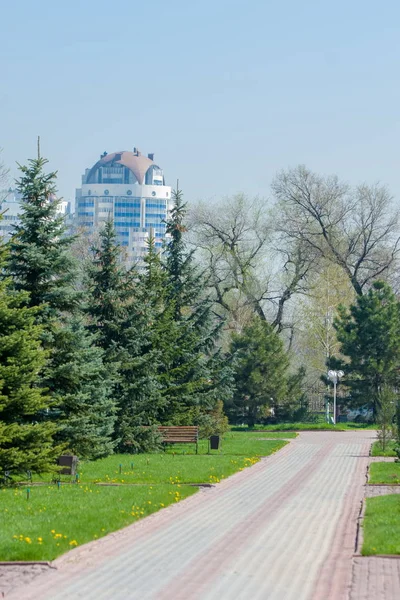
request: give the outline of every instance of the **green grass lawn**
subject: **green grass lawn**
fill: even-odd
[[[279,431],[274,431],[263,429],[261,425],[259,429],[258,426],[252,430],[246,427],[235,427],[231,428],[231,431],[224,435],[224,440],[228,439],[230,434],[233,435],[234,439],[241,439],[236,437],[234,437],[244,433],[249,436],[263,437],[265,439],[295,439],[298,435],[296,431],[287,430]]]
[[[102,460],[79,463],[79,484],[70,484],[71,477],[62,476],[62,485],[48,485],[53,476],[35,477],[36,481],[45,481],[47,485],[30,485],[30,498],[27,501],[26,486],[0,489],[0,512],[1,518],[0,539],[0,560],[51,560],[70,549],[123,527],[195,492],[197,488],[184,484],[193,483],[217,483],[222,479],[257,462],[261,456],[267,456],[283,447],[287,442],[264,433],[242,432],[228,432],[224,438],[220,450],[207,453],[208,443],[201,441],[198,455],[194,454],[195,448],[188,445],[170,447],[168,452],[156,454],[126,455],[114,455]],[[95,485],[99,482],[118,485]]]
[[[374,462],[376,463],[371,463],[369,471],[369,483],[376,484],[400,484],[400,463],[382,462]]]
[[[364,540],[362,550],[362,555],[387,554],[400,554],[400,495],[396,494],[371,498],[367,498],[365,516],[363,524],[364,534]]]
[[[284,446],[287,442],[279,439],[278,434],[269,434],[262,432],[228,432],[224,437],[219,450],[208,453],[208,443],[205,439],[199,442],[199,454],[195,455],[195,444],[186,444],[169,446],[166,452],[147,454],[139,454],[131,455],[127,454],[113,455],[101,460],[88,462],[83,461],[79,463],[78,472],[80,483],[96,483],[100,482],[130,484],[145,484],[168,483],[177,479],[182,483],[203,483],[216,482],[258,461],[259,457],[270,455]],[[33,482],[41,482],[50,483],[53,475],[33,476]],[[71,476],[60,476],[61,481],[67,483],[71,482]],[[287,437],[297,437],[294,433]]]
[[[394,452],[394,448],[399,445],[398,442],[394,441],[390,441],[387,445],[384,451],[383,449],[382,451],[381,444],[377,441],[373,443],[371,451],[372,456],[384,456],[395,457],[396,453]]]
[[[154,486],[136,486],[102,487],[91,485],[61,485],[59,489],[56,485],[31,487],[28,501],[25,488],[11,489],[1,489],[0,494],[0,511],[1,517],[0,540],[0,560],[6,561],[21,560],[51,560],[76,546],[101,537],[111,532],[126,526],[172,503],[182,499],[196,492],[198,488],[187,486],[173,486],[166,484]]]
[[[273,425],[257,425],[253,428],[260,431],[276,432],[295,431],[322,430],[343,431],[365,429],[376,429],[376,425],[372,424],[358,423],[339,423],[336,425],[332,425],[324,422],[310,423],[296,422],[298,423],[281,423]],[[232,427],[234,431],[244,431],[249,430],[245,427]]]
[[[157,454],[121,455],[113,455],[101,460],[88,463],[81,462],[79,469],[79,478],[81,482],[96,482],[100,481],[118,483],[167,483],[171,481],[178,481],[182,483],[214,483],[258,461],[259,457],[269,455],[283,447],[287,442],[277,439],[262,439],[262,435],[247,434],[231,432],[225,435],[221,449],[207,454],[208,444],[201,442],[199,446],[199,455],[194,454],[195,448],[189,445],[173,446],[169,448],[168,452]]]

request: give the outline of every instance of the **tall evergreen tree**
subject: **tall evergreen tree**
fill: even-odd
[[[37,386],[40,373],[44,366],[46,358],[40,342],[41,328],[35,324],[37,309],[27,307],[28,293],[11,290],[11,281],[3,278],[0,282],[0,476],[7,480],[7,473],[10,478],[25,471],[42,472],[51,471],[54,467],[54,460],[61,448],[53,446],[53,440],[55,425],[49,421],[38,420],[38,414],[47,411],[51,405],[49,396]],[[4,268],[4,247],[0,251],[0,268]]]
[[[49,384],[53,407],[51,416],[58,417],[60,428],[58,438],[68,442],[69,448],[87,453],[89,442],[95,455],[103,454],[112,447],[107,430],[108,425],[101,427],[98,422],[99,417],[113,413],[112,402],[108,397],[108,385],[103,381],[97,400],[97,406],[89,406],[94,399],[92,385],[88,380],[89,373],[100,386],[101,376],[101,355],[89,349],[92,338],[85,335],[75,319],[82,298],[76,289],[77,268],[69,250],[73,238],[66,236],[64,218],[59,212],[60,201],[56,199],[56,172],[46,174],[43,170],[48,161],[39,157],[28,162],[28,166],[20,166],[22,175],[17,187],[22,196],[20,222],[10,243],[10,252],[7,269],[12,276],[16,289],[28,292],[27,298],[28,306],[37,308],[37,320],[42,326],[42,342],[48,355],[48,362],[42,372],[42,386]],[[63,367],[64,362],[69,365],[68,378]],[[77,372],[78,367],[82,372],[80,377]]]
[[[181,190],[178,189],[173,191],[172,197],[174,202],[169,221],[167,222],[166,232],[170,239],[167,248],[165,265],[168,276],[169,292],[169,298],[174,303],[175,309],[175,318],[179,321],[185,319],[185,313],[189,307],[193,307],[198,304],[204,305],[203,289],[204,281],[203,275],[196,267],[194,263],[194,250],[188,251],[186,242],[184,236],[186,229],[185,221],[187,210],[186,205],[183,201],[183,195]]]
[[[97,334],[97,344],[105,350],[107,361],[115,361],[117,357],[117,348],[119,341],[121,325],[126,316],[129,303],[132,299],[133,291],[133,280],[132,273],[126,271],[121,260],[121,248],[118,243],[113,221],[109,219],[99,234],[100,238],[100,245],[92,248],[93,258],[92,262],[88,265],[86,281],[87,301],[87,312],[91,320],[90,329]]]
[[[381,281],[373,283],[367,294],[357,297],[355,302],[347,309],[343,306],[339,308],[339,316],[334,323],[341,346],[341,352],[349,359],[348,363],[341,365],[346,375],[346,385],[350,387],[353,403],[360,405],[370,405],[375,417],[378,411],[380,393],[385,385],[398,387],[400,380],[399,374],[400,360],[400,305],[389,285]]]
[[[53,328],[54,345],[44,382],[52,397],[56,407],[58,429],[55,439],[63,443],[69,451],[85,459],[96,459],[112,454],[115,444],[113,439],[116,408],[111,394],[112,382],[107,365],[103,363],[104,350],[95,345],[94,336],[85,327],[81,316],[73,316],[67,322]]]
[[[206,283],[204,276],[195,265],[193,251],[188,251],[184,235],[186,229],[185,224],[186,206],[183,202],[182,192],[178,189],[174,194],[174,206],[166,229],[171,239],[166,248],[165,269],[167,276],[167,302],[173,307],[176,336],[174,347],[175,352],[171,363],[168,402],[165,414],[166,421],[175,424],[190,424],[197,413],[196,407],[202,407],[206,410],[211,410],[218,400],[225,400],[231,394],[231,370],[218,347],[218,341],[224,322],[217,319],[212,310],[212,303],[205,293]]]
[[[231,357],[234,363],[235,371],[235,389],[232,401],[227,403],[227,413],[234,419],[244,419],[250,427],[254,426],[258,419],[264,417],[266,408],[272,407],[278,404],[286,397],[288,389],[288,379],[287,372],[289,365],[289,360],[284,350],[282,341],[269,324],[258,317],[254,318],[243,330],[242,333],[233,335],[231,347]]]
[[[135,282],[133,272],[127,272],[122,263],[121,251],[112,220],[108,220],[100,233],[100,245],[92,248],[93,260],[88,266],[86,282],[87,298],[87,313],[90,320],[89,329],[96,334],[96,343],[104,352],[104,358],[113,380],[113,395],[116,400],[117,409],[114,438],[119,450],[129,452],[150,449],[152,441],[152,431],[144,428],[156,422],[156,412],[155,391],[156,386],[154,356],[149,354],[150,346],[148,325],[149,319],[146,307],[141,305],[137,297],[137,276]]]
[[[45,173],[44,168],[48,161],[39,157],[28,161],[28,166],[19,166],[22,175],[16,187],[22,196],[21,204],[20,223],[15,226],[15,234],[10,241],[10,251],[7,269],[12,276],[16,289],[29,292],[29,306],[40,306],[40,313],[42,321],[58,317],[60,311],[72,310],[77,305],[77,295],[73,286],[76,275],[75,265],[68,250],[74,238],[65,236],[65,225],[64,218],[59,211],[60,201],[56,197],[56,172]]]
[[[155,240],[151,237],[148,242],[148,251],[144,259],[144,267],[136,282],[134,297],[128,308],[126,320],[120,332],[120,380],[118,386],[118,393],[120,410],[119,419],[119,432],[122,441],[120,445],[121,449],[141,451],[153,449],[160,439],[156,432],[156,425],[163,422],[166,403],[165,388],[170,361],[171,350],[174,345],[174,330],[171,315],[171,308],[166,302],[166,276],[161,267],[159,255],[155,247]]]

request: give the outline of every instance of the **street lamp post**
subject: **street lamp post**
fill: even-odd
[[[333,382],[334,386],[334,397],[333,418],[333,424],[336,425],[336,397],[337,385],[338,381],[344,374],[344,372],[340,370],[336,371],[337,370],[329,370],[328,373],[328,378]]]

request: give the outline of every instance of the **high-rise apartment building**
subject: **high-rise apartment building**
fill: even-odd
[[[111,154],[104,153],[91,169],[87,169],[82,178],[82,187],[76,190],[75,217],[75,226],[89,234],[99,229],[108,219],[112,218],[120,244],[125,248],[129,262],[139,262],[147,250],[146,241],[151,233],[154,237],[156,246],[161,248],[166,235],[166,223],[171,207],[171,187],[166,186],[162,170],[154,161],[154,154],[149,154],[145,158],[135,147],[133,152],[127,151],[115,152]]]
[[[14,225],[18,225],[20,223],[21,203],[22,198],[20,193],[16,190],[11,188],[6,191],[0,191],[0,211],[3,215],[0,221],[0,235],[4,240],[8,240],[13,235],[15,231]],[[70,203],[66,201],[61,201],[58,208],[59,214],[65,215],[66,219],[69,217],[70,209]]]
[[[8,240],[14,232],[14,226],[20,222],[19,215],[21,209],[20,205],[21,197],[19,193],[11,188],[6,191],[0,192],[0,211],[3,215],[0,221],[0,235],[4,240]]]

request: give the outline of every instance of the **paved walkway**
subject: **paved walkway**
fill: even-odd
[[[349,600],[399,600],[400,596],[400,560],[395,557],[391,558],[375,557],[355,557],[353,567],[353,578]]]
[[[281,451],[210,489],[202,490],[197,494],[121,531],[76,549],[54,562],[58,568],[36,578],[29,586],[22,587],[6,598],[12,600],[151,600],[346,600],[349,596],[353,573],[352,566],[358,517],[363,496],[368,455],[373,431],[357,432],[304,432]]]

